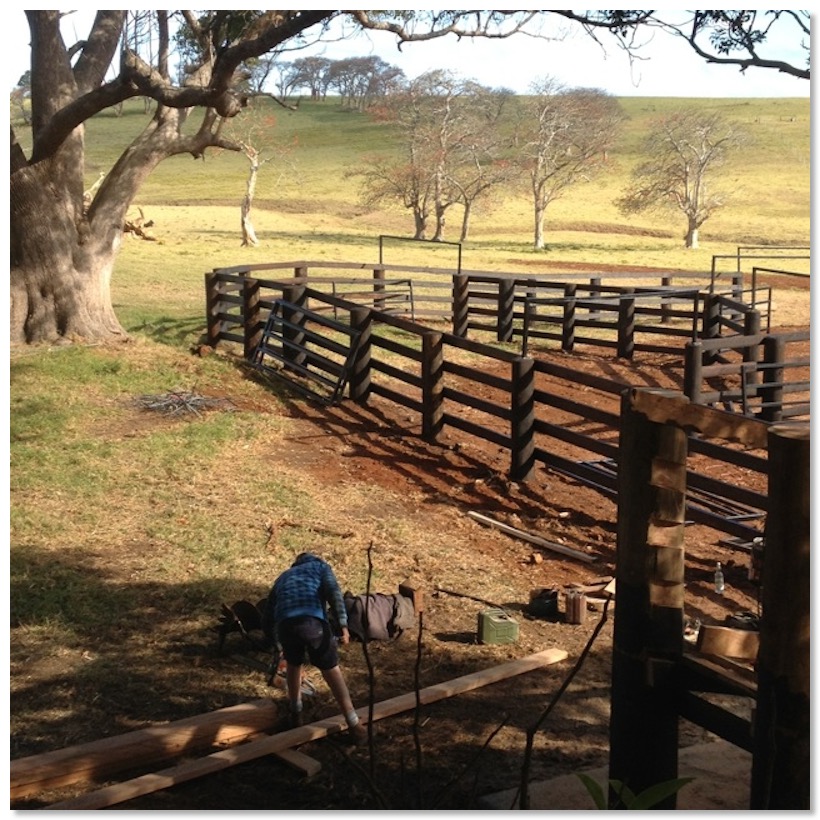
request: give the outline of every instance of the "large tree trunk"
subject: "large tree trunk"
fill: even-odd
[[[158,11],[160,51],[156,72],[146,68],[132,52],[123,52],[123,77],[117,82],[104,83],[106,69],[117,52],[126,11],[97,11],[92,33],[74,64],[59,31],[59,11],[26,11],[31,31],[32,147],[28,157],[10,128],[10,341],[32,343],[62,340],[102,342],[125,338],[125,333],[114,313],[110,289],[113,266],[122,240],[126,215],[139,189],[159,162],[177,153],[200,157],[209,146],[239,151],[239,145],[220,135],[220,116],[234,116],[241,107],[240,100],[227,91],[216,97],[209,87],[213,63],[206,61],[182,92],[189,94],[191,107],[160,105],[140,135],[123,152],[89,201],[84,201],[84,122],[92,115],[146,89],[175,98],[175,89],[167,79],[168,30],[166,12]],[[200,128],[181,132],[189,109],[200,106],[204,115]],[[201,88],[206,97],[196,99]]]
[[[71,167],[83,142],[79,132],[55,157],[13,173],[10,182],[10,341],[15,342],[52,342],[58,340],[107,340],[124,338],[125,332],[114,314],[110,293],[110,283],[114,260],[122,239],[122,221],[99,220],[93,230],[84,212],[81,167]]]

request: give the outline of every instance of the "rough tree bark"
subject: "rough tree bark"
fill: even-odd
[[[61,39],[59,11],[26,11],[31,32],[32,145],[28,157],[10,128],[10,342],[111,341],[127,336],[113,310],[110,289],[113,266],[122,241],[126,214],[143,182],[163,159],[183,153],[199,158],[209,146],[239,151],[239,145],[220,136],[220,120],[242,110],[242,98],[231,93],[232,76],[242,60],[271,50],[276,44],[321,21],[333,12],[266,12],[257,36],[215,54],[204,37],[202,66],[188,77],[189,85],[178,87],[170,83],[167,62],[169,44],[167,12],[158,11],[160,59],[154,68],[143,63],[137,54],[124,50],[118,78],[105,83],[105,74],[118,50],[126,18],[126,11],[98,11],[90,34],[77,53]],[[84,201],[84,121],[95,114],[136,96],[152,97],[157,103],[155,114],[103,179],[90,201]],[[182,125],[193,106],[202,109],[202,124],[191,134],[183,134]],[[187,22],[195,29],[198,20],[191,14]]]

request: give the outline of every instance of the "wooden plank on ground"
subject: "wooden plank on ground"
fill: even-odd
[[[106,787],[79,797],[62,801],[45,807],[50,810],[100,809],[223,770],[227,768],[344,730],[346,725],[342,714],[211,754],[203,758],[188,761],[170,768]],[[564,650],[551,648],[529,656],[422,689],[418,694],[418,701],[424,705],[457,695],[565,660],[569,654]],[[416,708],[417,692],[411,692],[374,704],[372,717],[374,721]],[[364,722],[368,719],[367,710],[360,710]]]
[[[292,768],[308,777],[314,776],[320,772],[322,767],[321,762],[303,753],[293,749],[283,749],[273,753],[273,756],[290,766]]]
[[[583,562],[590,563],[597,561],[597,556],[593,556],[561,544],[554,543],[502,523],[474,511],[468,511],[468,516],[481,523],[497,528],[506,533],[530,542],[545,549],[562,554]]]
[[[50,789],[73,784],[107,780],[123,771],[173,760],[183,754],[200,753],[215,748],[236,744],[274,726],[279,716],[276,702],[270,698],[249,702],[161,725],[153,726],[88,743],[10,761],[11,799],[21,798]]]

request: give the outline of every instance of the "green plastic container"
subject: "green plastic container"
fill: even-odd
[[[480,612],[478,616],[478,642],[482,644],[505,644],[517,642],[519,633],[519,624],[503,610],[498,608],[491,608]]]

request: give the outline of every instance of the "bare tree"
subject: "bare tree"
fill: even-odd
[[[567,89],[551,78],[542,78],[533,84],[533,95],[522,108],[522,115],[519,125],[519,162],[528,180],[534,207],[534,248],[544,248],[544,221],[548,206],[563,195],[571,186],[590,179],[603,167],[623,117],[616,99],[601,91],[588,89]]]
[[[391,93],[374,111],[375,115],[395,125],[396,139],[401,148],[402,161],[375,157],[357,173],[364,179],[365,202],[371,206],[381,202],[398,202],[413,212],[416,239],[426,239],[430,220],[434,220],[433,242],[444,238],[447,214],[454,205],[461,204],[464,208],[461,233],[462,240],[466,239],[473,205],[491,189],[511,177],[511,166],[501,159],[505,138],[498,126],[509,92],[491,90],[444,70],[427,72],[406,85],[404,91]]]
[[[689,111],[678,113],[659,121],[645,139],[642,153],[647,159],[633,170],[631,186],[616,203],[623,213],[631,214],[655,209],[680,211],[685,215],[687,224],[684,240],[686,248],[697,248],[699,243],[699,230],[703,223],[727,202],[727,194],[712,185],[728,157],[748,138],[736,126],[723,119],[719,114]]]
[[[511,140],[503,122],[509,100],[513,95],[511,91],[504,89],[489,89],[471,82],[463,115],[463,128],[447,167],[447,177],[451,188],[456,191],[458,202],[463,206],[460,241],[467,242],[474,207],[498,189],[514,180],[518,172],[514,162],[510,160]]]
[[[290,84],[295,88],[305,87],[309,90],[311,99],[316,100],[324,99],[327,91],[332,60],[321,56],[311,56],[294,60],[290,67]]]

